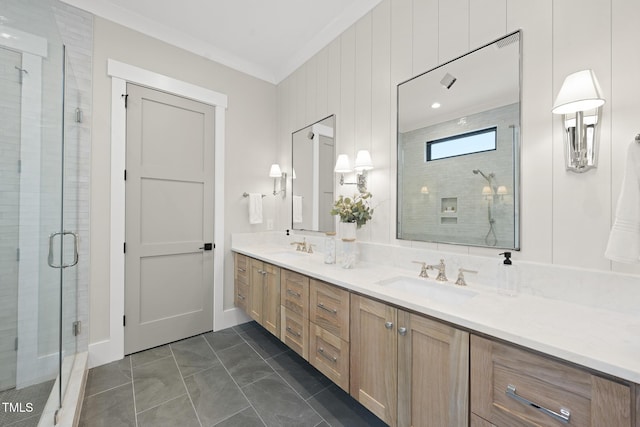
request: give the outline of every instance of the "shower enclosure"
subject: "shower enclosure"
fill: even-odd
[[[61,407],[78,348],[76,335],[79,331],[77,293],[79,268],[85,261],[78,256],[79,245],[85,244],[77,232],[82,217],[79,188],[79,132],[77,124],[82,119],[77,88],[56,23],[51,2],[40,0],[0,0],[0,342],[0,400],[10,403],[0,408],[0,425],[37,425],[40,418],[50,417],[44,425],[54,425],[57,410]],[[43,412],[47,398],[50,412]]]

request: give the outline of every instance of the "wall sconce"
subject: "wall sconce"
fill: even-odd
[[[429,194],[429,190],[427,186],[425,185],[426,186],[422,186],[420,192],[425,195],[428,195]]]
[[[554,103],[552,112],[563,116],[566,169],[578,173],[584,172],[597,166],[598,146],[598,126],[601,115],[601,107],[605,102],[602,96],[600,87],[593,70],[587,69],[569,75],[565,79]]]
[[[269,177],[274,178],[274,185],[273,196],[277,195],[278,193],[282,193],[282,198],[286,197],[286,182],[287,174],[281,171],[279,164],[272,164],[269,173]],[[281,190],[277,191],[277,182],[280,178],[280,189]]]
[[[354,170],[356,171],[356,182],[345,182],[343,174],[352,172],[349,160],[348,155],[344,154],[340,154],[337,159],[333,172],[341,174],[340,181],[340,185],[356,185],[359,192],[364,194],[367,190],[367,171],[373,169],[373,165],[370,154],[367,150],[361,150],[357,153]]]
[[[497,195],[499,196],[500,200],[502,200],[504,196],[508,194],[508,191],[506,186],[502,185],[497,187]]]

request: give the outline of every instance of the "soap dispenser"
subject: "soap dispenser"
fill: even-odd
[[[504,260],[502,260],[498,266],[497,278],[497,285],[498,293],[509,296],[515,296],[518,294],[519,282],[518,267],[511,262],[511,252],[506,251],[498,255],[504,255]]]

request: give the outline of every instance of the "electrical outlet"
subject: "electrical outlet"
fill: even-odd
[[[267,230],[273,230],[274,226],[273,221],[272,219],[268,219],[267,218],[266,225]]]

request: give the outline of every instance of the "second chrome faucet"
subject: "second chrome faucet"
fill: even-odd
[[[446,282],[448,280],[446,276],[445,266],[444,259],[440,259],[439,265],[429,265],[424,262],[418,261],[413,261],[414,263],[421,264],[421,270],[418,277],[428,278],[427,270],[432,270],[437,269],[438,273],[435,280],[442,282]]]

